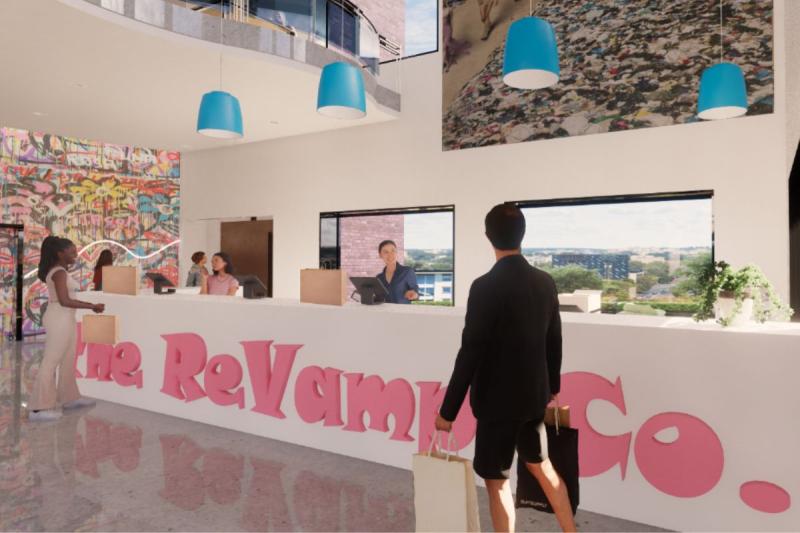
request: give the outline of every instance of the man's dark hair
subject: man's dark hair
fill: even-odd
[[[396,243],[392,240],[385,240],[380,243],[378,249],[380,254],[384,246],[391,245],[395,246],[395,248],[397,247]]]
[[[196,264],[200,261],[205,257],[205,253],[201,251],[196,251],[198,252],[194,252],[191,256],[191,261]]]
[[[505,203],[494,206],[486,216],[485,221],[486,235],[495,248],[501,250],[515,250],[520,248],[526,229],[526,224],[524,216],[522,212],[515,204]]]

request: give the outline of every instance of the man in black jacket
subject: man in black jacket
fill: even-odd
[[[475,472],[485,480],[490,502],[491,513],[495,531],[514,531],[514,504],[508,479],[515,450],[542,487],[563,530],[574,531],[575,527],[566,487],[548,460],[543,418],[546,406],[559,393],[562,351],[561,328],[557,291],[553,279],[546,273],[531,266],[521,254],[521,244],[525,231],[525,219],[519,208],[511,204],[501,204],[492,209],[485,218],[486,234],[495,249],[497,262],[489,272],[474,281],[470,290],[461,348],[435,425],[439,431],[450,431],[468,390],[472,409],[477,421],[474,466]]]

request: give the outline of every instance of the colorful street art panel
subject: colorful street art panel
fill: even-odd
[[[102,159],[100,168],[103,170],[109,170],[124,174],[128,174],[128,164],[130,157],[131,147],[123,145],[109,144],[103,144],[101,150]]]
[[[169,152],[171,151],[142,148],[137,147],[132,150],[132,155],[130,161],[131,166],[130,170],[132,174],[149,176],[154,177],[170,177],[174,178],[178,176],[178,172],[179,152]]]
[[[90,289],[93,267],[101,251],[107,247],[115,255],[115,264],[137,266],[141,272],[159,271],[177,283],[180,194],[179,180],[180,158],[177,152],[134,148],[36,133],[10,128],[0,128],[0,145],[5,155],[0,161],[0,222],[24,224],[25,319],[23,328],[27,334],[41,331],[43,309],[46,302],[46,288],[35,277],[41,243],[46,236],[53,234],[71,239],[79,248],[79,260],[73,273],[83,289]],[[0,293],[4,327],[13,316],[13,294]],[[0,243],[0,261],[8,255]]]
[[[510,0],[445,0],[443,15],[443,89],[442,150],[451,150],[696,122],[699,81],[704,69],[720,61],[720,2],[705,0],[534,0],[530,3]],[[736,63],[745,73],[749,102],[748,116],[773,113],[774,104],[773,39],[773,0],[736,0],[723,3],[724,59]],[[532,5],[534,15],[550,22],[555,30],[560,56],[560,78],[558,84],[541,90],[522,90],[509,87],[502,82],[505,36],[512,22],[528,15]]]
[[[102,151],[100,143],[96,143],[86,140],[70,138],[64,138],[64,144],[66,163],[67,166],[78,168],[87,168],[92,169],[101,168]]]
[[[65,161],[64,138],[59,136],[45,133],[31,132],[16,130],[14,134],[16,138],[17,146],[17,157],[20,162],[41,164],[64,165]]]

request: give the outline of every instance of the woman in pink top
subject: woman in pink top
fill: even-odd
[[[238,281],[233,275],[233,267],[229,255],[224,252],[219,252],[213,255],[211,264],[213,272],[212,276],[202,275],[201,290],[200,294],[219,295],[224,295],[233,296],[237,292],[239,285]]]

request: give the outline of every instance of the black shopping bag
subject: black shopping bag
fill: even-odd
[[[578,429],[561,426],[546,425],[549,458],[556,471],[563,480],[567,488],[573,513],[575,515],[579,502]],[[523,461],[518,461],[517,472],[517,486],[515,507],[520,508],[531,508],[550,513],[554,512],[539,483],[527,469]]]

